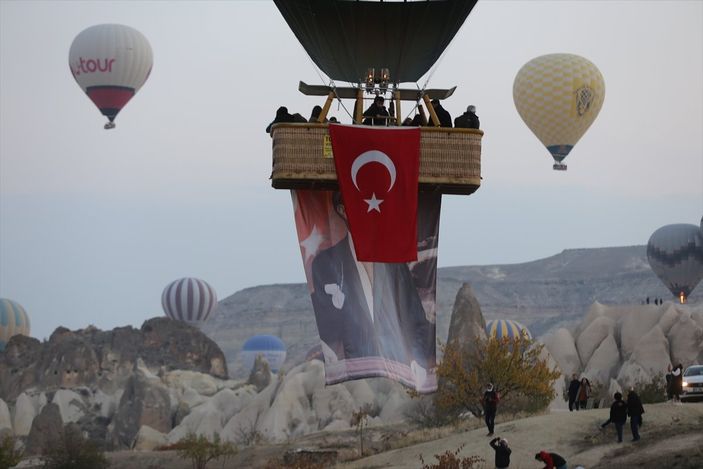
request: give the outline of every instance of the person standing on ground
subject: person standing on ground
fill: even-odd
[[[508,446],[508,441],[503,438],[497,437],[490,441],[490,445],[495,451],[495,465],[496,469],[505,469],[509,467],[510,463],[510,458],[511,450]]]
[[[569,406],[569,410],[573,412],[574,408],[578,411],[579,407],[577,401],[578,394],[580,383],[578,379],[576,374],[572,374],[572,379],[569,385],[568,392]]]
[[[632,436],[632,441],[636,441],[640,440],[639,429],[642,423],[642,414],[645,412],[643,406],[639,397],[633,388],[630,388],[627,398],[627,413],[630,418],[630,424]]]
[[[492,436],[494,433],[495,418],[497,410],[497,406],[499,399],[498,394],[492,383],[488,383],[482,401],[484,409],[485,422],[489,432],[486,436]]]
[[[627,405],[622,399],[622,395],[619,391],[614,394],[615,400],[611,406],[609,419],[600,426],[604,429],[608,424],[613,423],[615,426],[617,434],[617,438],[618,443],[622,443],[623,433],[623,427],[627,420],[627,414],[628,410]]]
[[[672,366],[673,365],[669,364],[667,370],[667,372],[665,376],[666,386],[667,399],[671,401],[672,399],[673,401],[673,381]]]
[[[578,399],[578,405],[580,409],[586,409],[587,405],[588,398],[590,397],[591,392],[591,388],[589,380],[585,377],[583,377],[579,386],[577,401]]]
[[[568,469],[566,460],[561,456],[556,453],[541,451],[535,455],[535,460],[545,463],[544,469]]]
[[[672,394],[674,402],[680,402],[680,396],[682,392],[683,376],[683,369],[682,364],[679,363],[672,371]]]

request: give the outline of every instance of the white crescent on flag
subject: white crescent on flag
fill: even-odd
[[[359,155],[353,162],[351,168],[351,174],[352,180],[357,190],[360,190],[356,179],[358,171],[365,165],[372,162],[376,162],[382,164],[387,170],[391,178],[388,193],[393,188],[396,178],[396,169],[392,160],[383,152],[376,150],[370,150]]]

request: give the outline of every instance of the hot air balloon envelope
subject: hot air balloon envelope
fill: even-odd
[[[203,280],[188,277],[173,281],[164,288],[162,295],[162,306],[166,315],[172,319],[184,321],[191,324],[197,324],[206,321],[217,303],[217,297],[213,288]]]
[[[22,306],[11,300],[0,297],[0,351],[4,350],[5,346],[11,337],[19,334],[28,336],[30,333],[30,323],[28,315]]]
[[[683,303],[703,278],[703,236],[699,227],[691,224],[673,224],[661,227],[652,234],[647,245],[647,255],[650,266],[654,272],[672,293],[676,297]]]
[[[515,105],[519,114],[526,124],[550,152],[555,160],[554,169],[565,170],[566,166],[562,162],[593,122],[599,113],[604,101],[605,85],[602,75],[596,66],[586,59],[577,55],[560,53],[541,56],[531,60],[520,69],[515,78],[513,86],[513,96]]]
[[[256,357],[260,355],[268,362],[272,372],[278,372],[286,357],[286,346],[280,338],[272,335],[259,335],[249,338],[244,344],[242,350],[242,359],[246,370],[251,370],[254,365]]]
[[[113,121],[119,112],[143,85],[151,72],[153,61],[151,46],[146,38],[138,31],[128,26],[116,24],[102,24],[87,28],[77,35],[70,48],[69,57],[69,66],[76,81],[98,108],[110,121],[104,128],[114,128]]]
[[[451,41],[478,0],[449,0],[398,2],[331,0],[273,0],[295,35],[317,66],[332,79],[355,83],[363,81],[369,69],[381,70],[389,69],[390,79],[393,83],[416,82],[431,68]]]
[[[506,337],[512,339],[523,337],[530,339],[533,337],[527,327],[516,321],[512,320],[500,319],[502,320],[491,320],[486,322],[486,332],[489,338],[496,338],[500,340]]]

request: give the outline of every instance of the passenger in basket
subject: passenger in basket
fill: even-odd
[[[320,115],[322,111],[322,107],[318,105],[317,105],[313,107],[308,123],[316,123],[320,122],[318,120]],[[326,123],[329,121],[325,118],[322,123]]]
[[[452,120],[451,116],[447,110],[442,107],[438,99],[432,99],[431,103],[438,118],[440,123],[440,127],[445,127],[452,128]],[[434,126],[434,123],[430,121],[427,125]]]
[[[386,125],[389,114],[387,110],[384,105],[384,96],[376,96],[373,102],[365,112],[364,110],[363,116],[367,118],[363,122],[364,125]]]
[[[307,123],[307,120],[303,116],[298,113],[294,114],[290,114],[286,106],[282,106],[277,109],[276,115],[274,119],[266,128],[266,133],[270,133],[272,125],[278,123],[294,123],[292,122],[301,123]]]
[[[475,113],[476,109],[474,105],[469,105],[466,112],[461,115],[454,120],[454,128],[471,128],[478,129],[480,126],[480,122],[478,117]]]

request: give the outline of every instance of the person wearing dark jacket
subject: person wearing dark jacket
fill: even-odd
[[[268,125],[266,129],[266,133],[270,133],[272,125],[278,123],[291,123],[295,122],[300,123],[305,123],[309,122],[302,116],[298,113],[294,114],[290,114],[285,106],[282,106],[277,109],[276,115],[273,121]]]
[[[434,99],[430,102],[438,118],[440,123],[440,127],[445,127],[452,128],[452,120],[451,116],[447,110],[442,107],[438,99]],[[430,121],[427,125],[434,126],[434,123]]]
[[[489,383],[486,388],[482,401],[484,409],[485,422],[489,431],[488,436],[492,436],[494,432],[495,418],[497,410],[497,405],[499,400],[499,396],[494,388],[493,384]]]
[[[581,381],[577,395],[577,404],[580,409],[586,409],[591,392],[591,386],[589,381],[586,377],[582,377]]]
[[[609,419],[601,425],[601,428],[605,428],[608,424],[613,423],[615,426],[619,443],[622,442],[623,434],[623,427],[627,420],[628,411],[628,407],[626,402],[622,400],[622,394],[617,391],[614,395],[615,400],[611,406]]]
[[[573,411],[575,407],[577,411],[579,408],[577,401],[577,398],[580,385],[580,381],[578,379],[576,374],[572,374],[572,379],[569,385],[568,392],[569,406],[569,410]]]
[[[478,129],[480,126],[480,122],[478,117],[475,113],[476,109],[474,105],[469,105],[466,112],[454,119],[454,128],[471,128]]]
[[[372,104],[364,111],[363,116],[367,118],[363,120],[363,125],[379,125],[383,126],[387,125],[387,120],[386,117],[390,116],[384,105],[384,96],[376,96]]]
[[[636,441],[640,440],[639,429],[642,423],[642,414],[645,413],[643,406],[639,397],[632,387],[628,392],[627,401],[627,413],[630,418],[630,425],[633,439],[631,441]]]
[[[680,402],[680,395],[682,394],[683,372],[683,368],[682,364],[678,364],[672,371],[672,388],[673,400]]]
[[[565,459],[561,456],[556,453],[549,452],[541,451],[535,455],[535,460],[545,463],[544,469],[567,469],[567,463]]]
[[[503,469],[508,468],[510,464],[510,460],[511,450],[508,446],[508,441],[505,439],[497,437],[490,441],[490,445],[495,451],[495,465],[496,469]]]
[[[319,121],[320,114],[322,113],[322,107],[318,105],[315,105],[312,110],[310,118],[308,120],[309,123],[318,123]],[[322,123],[326,123],[329,121],[325,118],[322,122]]]

